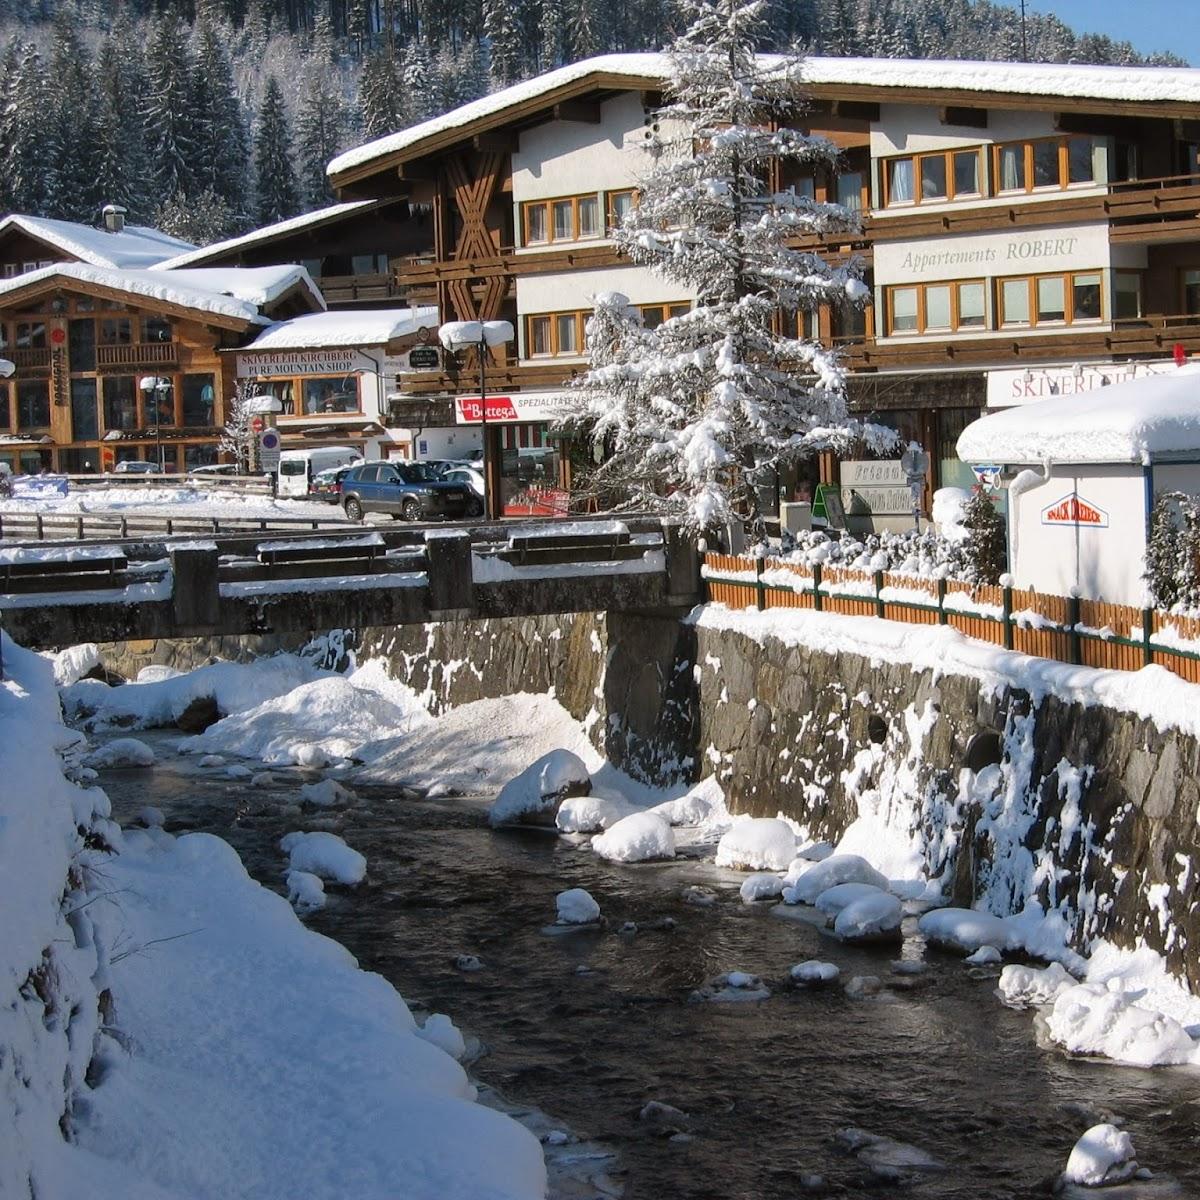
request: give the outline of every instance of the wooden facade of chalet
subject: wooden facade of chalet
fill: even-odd
[[[900,308],[911,300],[902,287],[892,317],[893,288],[878,287],[874,306],[858,319],[822,311],[808,330],[841,347],[852,373],[851,406],[885,420],[924,443],[935,463],[952,458],[956,435],[983,407],[987,371],[1065,363],[1169,358],[1177,343],[1189,354],[1200,353],[1200,103],[1176,100],[1151,101],[1006,91],[998,74],[995,91],[848,82],[810,82],[811,107],[794,124],[832,139],[843,151],[839,171],[807,180],[777,173],[775,184],[802,188],[818,200],[839,200],[862,213],[862,234],[810,240],[827,256],[858,256],[870,281],[885,247],[949,243],[961,236],[1019,234],[1033,240],[1062,227],[1101,226],[1107,249],[1106,290],[1126,248],[1134,247],[1145,264],[1122,274],[1120,295],[1105,293],[1102,321],[1083,305],[1058,322],[1011,321],[1002,304],[1020,291],[991,278],[970,296],[987,294],[987,321],[951,321],[939,336],[902,337]],[[437,302],[443,320],[508,319],[519,325],[518,281],[624,265],[609,241],[529,247],[513,192],[513,161],[523,133],[551,121],[599,125],[606,100],[637,94],[648,115],[660,101],[661,77],[605,72],[602,58],[595,69],[519,96],[467,120],[432,123],[427,134],[336,169],[332,181],[343,199],[401,197],[430,215],[428,245],[394,265],[398,289]],[[924,172],[937,190],[937,171],[956,168],[936,155],[893,167],[875,135],[900,106],[922,111],[926,124],[968,140],[977,135],[975,203],[956,203],[947,183],[941,196],[910,202],[888,189],[889,172]],[[492,352],[490,387],[512,392],[553,390],[582,367],[537,357],[512,346]],[[402,384],[411,406],[473,389],[475,366],[447,358],[439,370],[408,375]],[[1077,148],[1105,145],[1108,177],[1081,186],[1073,174]],[[1028,271],[1031,302],[1056,289],[1090,300],[1089,284],[1067,274],[1046,286]],[[1024,119],[1045,128],[1037,138],[1000,143]],[[606,180],[581,177],[577,191],[605,194]],[[1057,185],[1039,173],[1057,156],[1062,173]],[[940,485],[936,464],[929,485]]]
[[[235,386],[233,356],[219,351],[242,345],[262,327],[246,317],[230,316],[71,276],[53,274],[10,288],[0,298],[0,358],[7,358],[17,368],[11,378],[0,380],[0,458],[18,472],[93,473],[110,469],[127,458],[157,463],[160,453],[168,471],[183,471],[215,461],[227,401]],[[311,310],[311,294],[305,289],[281,296],[270,311],[280,318]],[[148,376],[170,384],[148,392],[140,385]]]

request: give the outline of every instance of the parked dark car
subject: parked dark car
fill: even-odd
[[[471,491],[461,484],[444,482],[433,470],[421,463],[375,462],[352,467],[342,481],[341,502],[347,516],[354,520],[360,519],[365,512],[381,512],[409,521],[436,518],[460,518],[468,514],[472,499]]]

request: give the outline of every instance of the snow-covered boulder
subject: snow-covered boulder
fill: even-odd
[[[840,973],[839,969],[835,964],[818,960],[807,960],[791,967],[789,974],[791,979],[799,985],[808,986],[822,985],[836,981]]]
[[[1002,961],[1002,954],[995,946],[983,945],[972,954],[966,957],[965,963],[975,966],[993,965],[998,964]]]
[[[76,683],[102,663],[98,646],[93,643],[84,643],[64,648],[53,656],[54,683],[59,687],[67,687]]]
[[[354,802],[356,794],[333,779],[326,779],[316,782],[302,785],[299,791],[299,797],[302,804],[319,808],[344,807]]]
[[[752,903],[776,898],[781,894],[784,885],[781,877],[775,874],[767,873],[756,873],[749,876],[742,884],[739,890],[740,897],[744,903]]]
[[[289,855],[290,870],[309,872],[322,878],[347,885],[358,885],[366,876],[366,861],[363,855],[349,847],[342,838],[329,832],[291,832],[280,840],[280,848]]]
[[[1181,1064],[1191,1061],[1198,1048],[1185,1030],[1171,1017],[1133,1004],[1121,990],[1117,979],[1114,988],[1096,984],[1079,984],[1060,992],[1047,1018],[1047,1031],[1053,1040],[1072,1053],[1103,1056],[1124,1064],[1144,1067]]]
[[[837,885],[847,883],[863,883],[872,885],[884,891],[888,888],[888,879],[858,855],[843,854],[832,856],[809,867],[783,894],[784,900],[790,904],[803,903],[812,905],[820,894]]]
[[[154,765],[156,758],[153,748],[137,738],[117,738],[97,748],[89,754],[86,761],[88,766],[99,769],[123,767],[148,767]]]
[[[882,893],[883,889],[869,883],[855,882],[836,884],[818,895],[813,905],[827,917],[834,918],[847,906],[865,897]]]
[[[1095,1187],[1117,1183],[1132,1177],[1138,1169],[1131,1136],[1110,1123],[1102,1123],[1091,1127],[1081,1136],[1071,1151],[1062,1179],[1063,1183],[1072,1183]]]
[[[903,910],[900,901],[894,896],[882,891],[876,891],[862,896],[848,904],[839,912],[834,922],[834,933],[844,940],[857,942],[900,941]]]
[[[557,923],[576,925],[591,924],[599,921],[601,916],[600,906],[585,889],[576,888],[561,892],[556,897]]]
[[[1063,992],[1075,986],[1077,980],[1058,963],[1053,963],[1043,969],[1020,965],[1008,965],[1003,968],[999,979],[997,992],[1004,1004],[1015,1009],[1038,1007],[1051,1003]]]
[[[320,877],[310,872],[301,870],[290,870],[287,875],[288,899],[297,913],[303,915],[325,907],[326,899],[323,882]]]
[[[659,816],[649,812],[640,812],[623,818],[605,832],[592,839],[591,848],[603,858],[618,862],[633,862],[673,858],[675,854],[675,840],[671,826]]]
[[[761,871],[783,871],[795,857],[796,839],[792,827],[784,820],[773,818],[746,818],[736,822],[720,839],[716,853],[716,865],[740,870]]]
[[[461,1032],[454,1024],[449,1016],[439,1013],[431,1013],[416,1031],[418,1036],[441,1049],[457,1061],[461,1061],[466,1055],[466,1042]]]
[[[971,955],[985,945],[991,945],[1003,950],[1013,948],[1011,931],[1003,919],[987,913],[968,909],[942,908],[925,913],[919,920],[918,927],[920,932],[930,944],[943,949]]]
[[[583,761],[571,751],[559,749],[544,755],[503,786],[489,810],[489,822],[494,827],[515,822],[553,825],[558,805],[566,798],[589,795],[592,789],[590,776]]]
[[[770,997],[770,990],[757,975],[735,970],[716,976],[691,994],[690,1000],[718,1003],[734,1003],[763,1001]]]
[[[673,826],[696,826],[705,824],[718,814],[723,814],[725,810],[724,797],[716,780],[710,776],[698,784],[681,797],[662,803],[648,810],[668,821]]]
[[[830,842],[822,840],[806,842],[797,846],[795,858],[811,863],[823,861],[833,855],[835,851],[834,847]]]
[[[216,753],[202,755],[197,761],[197,765],[202,768],[218,768],[224,766],[226,760],[224,756]]]
[[[625,799],[615,794],[594,789],[589,795],[568,798],[562,801],[555,818],[555,825],[562,833],[594,833],[606,830],[631,812],[631,807]]]

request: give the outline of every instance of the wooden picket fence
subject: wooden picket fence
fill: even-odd
[[[1164,666],[1189,682],[1200,683],[1200,619],[1163,611],[1048,594],[997,585],[972,585],[960,581],[927,579],[881,571],[872,573],[831,566],[798,564],[774,559],[705,553],[702,568],[707,599],[734,608],[795,608],[849,615],[868,616],[914,624],[948,625],[971,637],[1023,653],[1075,665],[1131,671],[1153,663]]]

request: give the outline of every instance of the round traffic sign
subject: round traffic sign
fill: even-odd
[[[262,432],[259,439],[260,449],[263,451],[271,452],[279,450],[281,443],[280,433],[276,429],[270,428]]]

